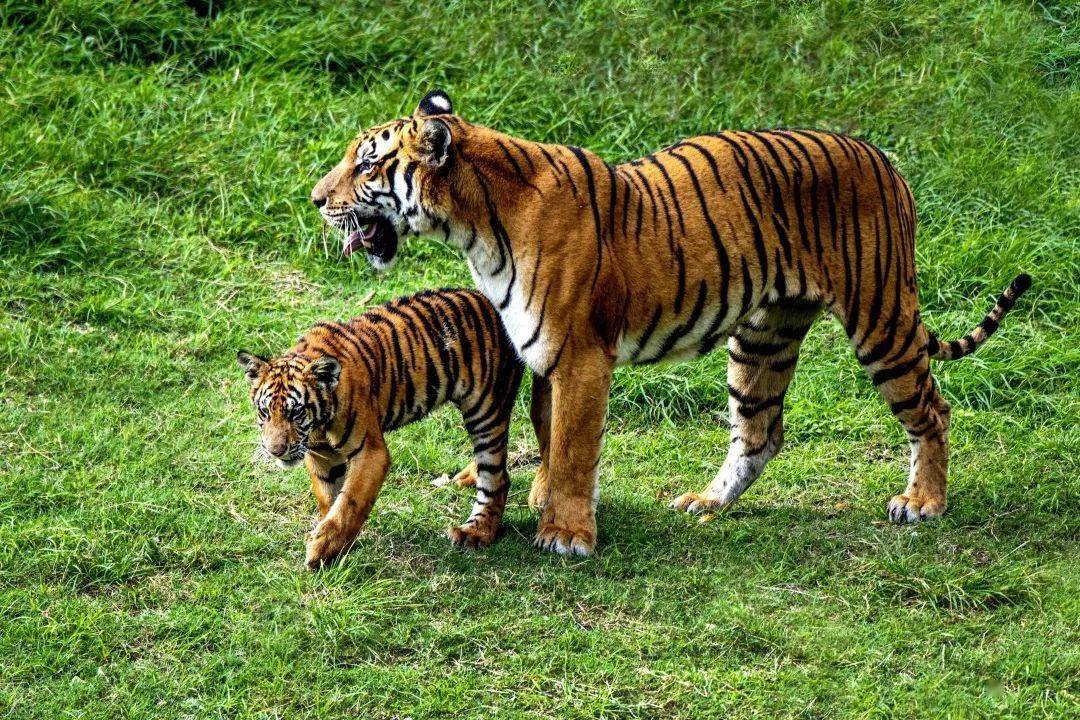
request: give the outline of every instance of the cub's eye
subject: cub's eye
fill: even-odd
[[[364,174],[368,173],[374,168],[372,161],[368,159],[358,161],[355,169],[357,173]]]

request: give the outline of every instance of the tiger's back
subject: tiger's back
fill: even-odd
[[[502,410],[501,402],[512,402],[521,374],[520,362],[495,310],[484,295],[473,290],[445,289],[429,290],[392,300],[344,323],[326,321],[315,324],[291,351],[303,355],[330,354],[342,360],[355,376],[358,388],[375,406],[383,432],[388,432],[425,416],[447,401],[459,406],[465,416],[467,428],[472,430],[491,414]]]

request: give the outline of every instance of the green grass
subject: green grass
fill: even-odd
[[[999,3],[959,0],[662,3],[616,0],[558,4],[454,3],[22,2],[0,6],[0,660],[0,717],[136,717],[1077,717],[1080,713],[1080,463],[1080,13],[1073,2]],[[462,115],[527,137],[591,147],[613,160],[634,157],[686,135],[725,127],[812,126],[856,133],[886,148],[913,186],[920,209],[919,260],[924,319],[944,337],[968,330],[1018,269],[1032,272],[1036,285],[977,357],[935,368],[954,413],[950,513],[938,524],[898,528],[885,524],[885,501],[904,486],[905,438],[853,358],[836,323],[821,322],[811,334],[788,401],[788,446],[732,513],[703,524],[663,507],[676,493],[702,487],[720,465],[727,443],[723,351],[693,364],[616,372],[602,479],[597,557],[570,561],[528,547],[537,520],[524,504],[536,448],[521,400],[513,434],[516,461],[506,536],[487,552],[453,552],[441,529],[468,513],[469,494],[428,484],[469,461],[465,432],[449,410],[392,435],[393,475],[359,544],[340,566],[315,575],[301,571],[302,541],[314,508],[303,474],[251,463],[257,433],[233,352],[282,350],[314,320],[354,316],[366,305],[432,285],[468,285],[468,271],[454,252],[431,241],[408,242],[396,269],[378,278],[360,261],[340,262],[336,236],[325,236],[306,193],[358,128],[408,112],[431,86],[447,87]]]

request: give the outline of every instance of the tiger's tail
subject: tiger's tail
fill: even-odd
[[[944,342],[938,339],[934,333],[929,333],[928,352],[932,358],[942,360],[952,360],[964,357],[974,352],[997,330],[1000,322],[1013,307],[1017,299],[1029,289],[1031,284],[1031,276],[1022,272],[1011,283],[999,297],[994,307],[973,330],[960,339]]]

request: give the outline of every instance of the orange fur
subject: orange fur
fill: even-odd
[[[944,513],[949,409],[929,371],[929,358],[961,357],[983,342],[1029,282],[1020,275],[979,328],[960,341],[942,343],[920,323],[914,260],[915,208],[911,191],[882,152],[864,141],[831,133],[799,130],[719,133],[690,138],[639,160],[613,165],[580,148],[526,141],[469,123],[454,114],[446,94],[432,93],[412,116],[360,133],[336,168],[315,187],[312,198],[333,225],[368,228],[378,217],[401,233],[433,233],[463,250],[478,288],[495,304],[520,355],[542,382],[533,392],[542,461],[529,501],[543,509],[536,544],[562,552],[590,553],[595,545],[596,475],[612,369],[621,363],[649,363],[695,357],[728,344],[732,442],[720,474],[702,491],[677,497],[674,507],[695,512],[730,505],[756,478],[783,442],[783,402],[805,333],[823,310],[840,320],[859,358],[910,437],[913,456],[908,488],[889,503],[891,518],[908,522]],[[379,249],[396,244],[396,234],[379,232]]]
[[[460,408],[474,447],[474,461],[456,477],[458,485],[476,487],[476,502],[468,521],[447,531],[457,546],[476,548],[491,544],[498,532],[509,486],[506,453],[510,416],[523,370],[490,303],[479,292],[426,291],[374,309],[346,323],[318,323],[285,355],[268,361],[242,352],[238,358],[252,380],[251,398],[259,414],[264,447],[285,461],[303,458],[319,508],[319,523],[307,537],[306,564],[313,569],[334,559],[352,545],[371,512],[391,462],[383,434],[414,421],[448,401]],[[322,377],[312,372],[321,364],[328,370]]]

